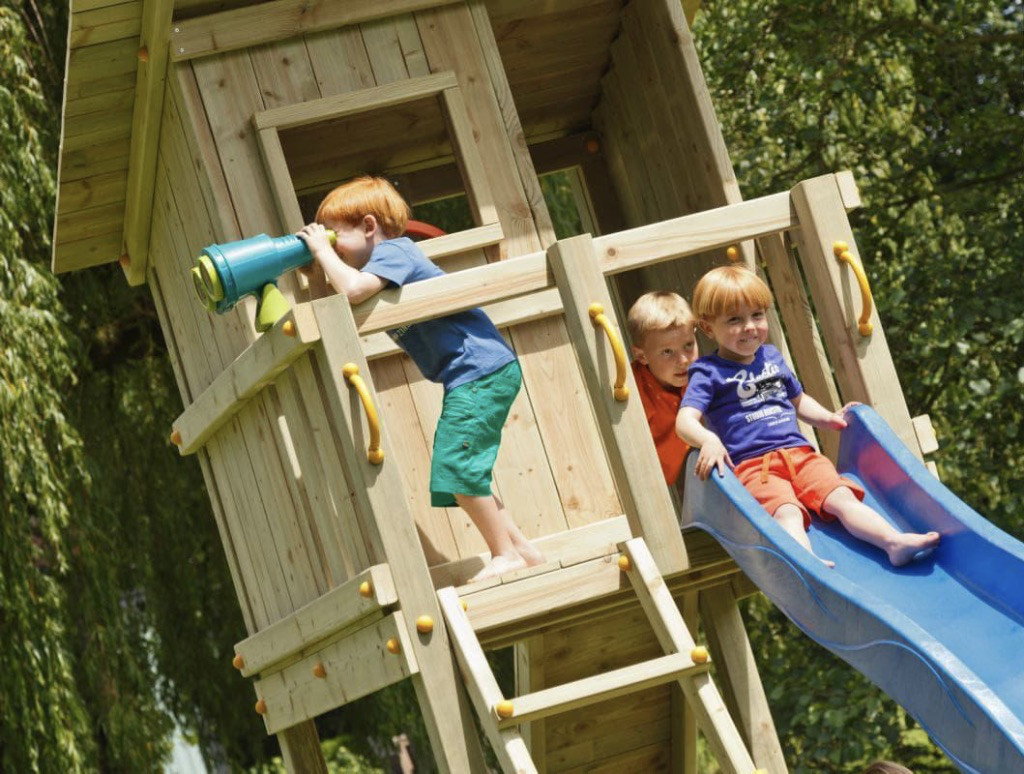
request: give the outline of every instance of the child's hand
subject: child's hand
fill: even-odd
[[[853,407],[861,404],[856,401],[852,401],[843,406],[841,409],[829,415],[826,419],[825,426],[830,429],[839,430],[845,429],[848,425],[845,415],[848,410]]]
[[[300,268],[309,277],[315,272],[317,263],[322,265],[324,260],[335,256],[333,248],[327,237],[326,229],[323,225],[314,222],[306,225],[299,231],[295,235],[306,243],[307,247],[314,258],[314,263]]]
[[[695,467],[695,474],[702,480],[706,480],[714,468],[718,469],[719,474],[724,476],[726,465],[731,469],[735,467],[729,455],[721,441],[717,436],[709,433],[710,437],[706,439],[700,449],[698,460]]]

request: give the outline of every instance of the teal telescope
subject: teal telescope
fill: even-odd
[[[197,258],[191,272],[195,291],[201,303],[210,311],[222,314],[230,310],[245,296],[252,295],[258,299],[256,330],[265,331],[288,311],[289,305],[276,286],[277,279],[284,273],[310,264],[314,259],[303,241],[292,234],[276,238],[261,234],[254,237],[234,242],[206,246]],[[335,238],[334,231],[327,230],[328,239],[333,243]]]

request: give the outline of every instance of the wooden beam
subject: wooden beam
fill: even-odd
[[[707,671],[709,664],[698,665],[693,662],[689,653],[676,653],[643,662],[518,697],[514,701],[514,714],[511,718],[499,720],[500,729],[515,726],[600,702],[661,685],[694,673]]]
[[[203,446],[214,433],[243,408],[248,400],[259,392],[319,339],[320,335],[311,309],[306,305],[297,305],[273,327],[247,348],[223,371],[212,382],[174,422],[174,428],[180,435],[179,453],[183,455],[191,454]],[[295,336],[286,335],[284,330],[288,322],[294,327]]]
[[[835,175],[826,175],[799,183],[791,191],[792,205],[800,223],[796,235],[800,260],[817,314],[823,337],[834,367],[842,401],[860,401],[874,407],[909,449],[920,459],[922,454],[892,357],[874,303],[869,318],[873,330],[866,337],[858,331],[858,317],[862,309],[862,299],[857,279],[851,269],[837,259],[833,249],[834,242],[845,242],[853,255],[863,262],[863,256],[857,249],[851,227],[845,213],[842,190]]]
[[[490,223],[462,231],[447,234],[418,242],[418,246],[428,258],[436,262],[444,258],[461,253],[496,245],[505,237],[500,223],[496,221]]]
[[[757,766],[774,774],[782,774],[788,770],[745,627],[733,593],[729,586],[723,584],[701,592],[700,597],[704,626],[717,666],[716,674],[745,738]]]
[[[324,395],[334,423],[334,434],[340,446],[343,473],[350,486],[369,555],[374,562],[386,562],[390,566],[395,588],[401,600],[400,616],[411,636],[419,673],[412,679],[438,764],[446,771],[483,771],[483,757],[465,696],[457,689],[455,665],[439,604],[433,587],[399,470],[392,464],[375,465],[367,459],[362,405],[342,376],[343,367],[350,362],[357,367],[375,406],[380,404],[346,298],[339,294],[311,302],[321,334],[321,345],[317,350],[317,362]],[[418,617],[429,616],[435,624],[430,632],[416,634]],[[385,418],[381,428],[382,447],[386,455],[392,444]]]
[[[482,648],[453,588],[448,587],[438,591],[438,599],[450,632],[455,654],[463,675],[469,697],[480,720],[481,725],[504,771],[526,774],[537,770],[522,738],[517,729],[500,730],[492,715],[493,709],[504,697]]]
[[[416,674],[418,670],[413,640],[400,613],[395,612],[345,638],[331,643],[289,666],[255,682],[256,695],[265,702],[267,710],[263,717],[268,733],[277,733],[304,720],[308,720]],[[386,648],[389,640],[397,641],[397,653]],[[323,678],[314,669],[318,663],[322,668]]]
[[[548,257],[565,309],[565,319],[595,414],[618,494],[635,537],[643,537],[661,567],[669,574],[687,569],[689,565],[675,510],[662,477],[650,431],[626,355],[622,355],[627,398],[621,401],[612,393],[617,368],[607,335],[594,325],[588,310],[592,304],[600,304],[613,329],[619,329],[605,278],[598,266],[592,239],[588,234],[557,242],[548,249]],[[620,332],[618,345],[624,347]]]
[[[126,201],[124,214],[123,241],[130,260],[121,264],[131,286],[145,283],[156,174],[157,155],[167,72],[169,43],[167,32],[170,25],[174,6],[173,0],[147,0],[144,4],[139,49],[146,52],[145,56],[139,56],[136,74]]]
[[[253,124],[257,130],[275,128],[282,130],[385,108],[424,98],[441,94],[447,89],[458,86],[454,73],[447,71],[426,76],[405,79],[379,86],[284,106],[254,113]]]
[[[790,205],[788,194],[781,193],[615,233],[593,239],[604,274],[616,274],[670,259],[699,253],[739,241],[793,228],[798,225]],[[397,290],[386,290],[352,309],[359,331],[363,335],[521,295],[550,287],[553,283],[544,253],[540,251],[447,276],[425,280]]]
[[[375,614],[383,618],[382,609],[398,602],[388,565],[375,565],[280,620],[235,645],[235,652],[242,660],[240,671],[245,678],[260,673],[266,674],[286,666],[288,658],[304,651],[319,650],[318,645],[341,630],[362,628],[367,622],[367,618]]]
[[[641,539],[634,538],[624,544],[624,551],[630,560],[631,567],[628,576],[652,625],[657,638],[667,653],[691,653],[695,643],[649,550]],[[688,704],[695,712],[698,724],[714,753],[723,771],[738,774],[754,771],[754,764],[739,732],[728,713],[716,686],[706,672],[678,680]]]
[[[173,23],[172,60],[179,61],[250,47],[324,30],[347,26],[449,4],[457,0],[346,0],[342,3],[331,0],[276,0],[220,12]]]

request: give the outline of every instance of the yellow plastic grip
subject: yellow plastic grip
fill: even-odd
[[[588,313],[594,324],[602,327],[607,335],[616,362],[616,377],[613,389],[613,396],[618,401],[627,401],[629,394],[629,390],[626,384],[627,359],[625,349],[618,334],[605,314],[603,305],[595,301],[588,308]]]
[[[364,380],[359,375],[359,367],[354,363],[348,363],[343,366],[342,372],[345,379],[357,392],[362,402],[366,414],[370,432],[370,440],[367,453],[368,462],[377,466],[383,462],[384,454],[380,447],[380,423],[378,414]]]
[[[834,253],[840,261],[847,263],[855,274],[861,291],[862,301],[862,311],[858,323],[858,331],[863,338],[871,335],[873,327],[869,320],[872,309],[873,299],[868,279],[860,262],[848,249],[846,242],[836,241],[833,246]]]

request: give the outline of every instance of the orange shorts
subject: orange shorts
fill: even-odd
[[[777,449],[764,455],[745,460],[736,467],[735,474],[744,485],[772,516],[784,504],[794,504],[803,512],[805,530],[810,526],[810,511],[816,512],[824,521],[832,521],[834,517],[821,511],[822,504],[835,489],[844,486],[848,487],[860,501],[864,499],[864,490],[852,481],[839,475],[832,462],[809,446]]]

